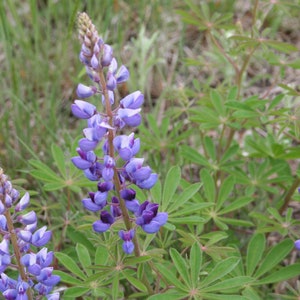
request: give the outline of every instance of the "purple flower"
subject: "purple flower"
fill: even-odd
[[[166,223],[168,218],[168,214],[163,212],[159,213],[158,214],[158,209],[159,205],[156,203],[150,203],[149,201],[145,201],[144,203],[140,205],[138,212],[135,214],[137,215],[136,224],[141,226],[143,230],[147,233],[156,233],[160,228],[162,226]]]
[[[78,97],[83,98],[87,98],[94,95],[97,91],[97,88],[93,86],[86,86],[82,84],[79,84],[76,91],[78,96]]]
[[[4,238],[0,244],[0,273],[4,272],[4,271],[10,263],[11,262],[11,258],[9,252],[9,242],[8,240]]]
[[[128,95],[120,101],[120,104],[121,108],[137,109],[141,107],[144,101],[144,96],[139,90]]]
[[[43,227],[37,230],[32,236],[31,242],[34,246],[39,247],[43,246],[48,243],[51,238],[52,234],[51,231],[46,231],[48,227],[44,226]]]
[[[116,218],[122,215],[122,212],[119,205],[119,201],[117,197],[113,196],[111,202],[112,200],[111,208],[110,208],[112,216],[115,218]]]
[[[132,241],[133,237],[134,237],[135,231],[132,229],[128,231],[120,230],[119,232],[119,236],[124,242],[122,246],[123,250],[126,254],[130,254],[132,253],[134,249],[134,245]]]
[[[84,152],[79,148],[76,149],[79,155],[80,156],[73,157],[71,160],[73,163],[78,169],[85,170],[91,167],[96,162],[97,158],[97,157],[93,151]]]
[[[76,100],[75,99],[74,104],[71,105],[71,108],[73,115],[81,119],[88,119],[92,117],[96,112],[96,107],[92,104],[89,103],[85,101],[80,100]]]
[[[82,203],[85,208],[91,211],[95,212],[100,210],[104,208],[107,203],[107,199],[108,191],[103,192],[99,192],[99,191],[95,193],[91,192],[89,194],[90,198],[86,198],[82,200]]]
[[[157,180],[157,174],[152,172],[151,168],[149,166],[143,167],[144,158],[132,158],[127,164],[125,168],[125,175],[134,183],[139,187],[143,189],[149,189],[153,187]]]
[[[114,219],[109,212],[105,211],[101,211],[100,216],[100,220],[95,221],[93,224],[93,228],[95,232],[101,233],[107,231],[114,222]]]
[[[128,161],[134,156],[137,154],[140,148],[140,138],[134,139],[134,133],[132,133],[128,136],[124,135],[116,136],[113,141],[113,144],[116,150],[124,161]]]
[[[17,221],[25,225],[29,225],[37,222],[37,217],[35,212],[34,211],[30,211],[30,212],[24,215],[21,215],[17,217]]]
[[[15,207],[15,212],[19,212],[24,210],[28,205],[30,201],[30,197],[28,192],[26,192],[22,198],[21,198],[19,202]]]

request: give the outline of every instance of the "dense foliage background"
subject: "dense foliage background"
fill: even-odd
[[[300,181],[299,85],[300,1],[236,1],[232,0],[216,1],[158,1],[65,1],[43,0],[18,1],[10,0],[0,2],[0,62],[1,66],[0,131],[0,165],[16,184],[30,191],[34,208],[43,223],[53,230],[52,248],[57,252],[56,268],[61,276],[62,299],[135,299],[148,297],[141,275],[145,271],[155,292],[150,299],[300,299],[300,275],[299,252],[293,249],[293,242],[300,237],[300,198],[297,192]],[[100,236],[92,232],[91,223],[98,217],[88,213],[82,208],[81,201],[93,185],[70,163],[85,124],[72,116],[70,106],[76,97],[75,89],[80,81],[87,80],[84,69],[78,58],[81,44],[77,41],[76,18],[78,10],[87,12],[105,41],[114,47],[114,53],[130,70],[130,81],[119,89],[121,96],[138,89],[144,93],[143,122],[135,134],[141,138],[142,152],[149,164],[159,175],[159,181],[150,193],[139,192],[139,199],[150,199],[161,204],[161,210],[169,213],[169,223],[155,236],[140,236],[144,259],[135,260],[122,254],[116,236],[109,233]]]

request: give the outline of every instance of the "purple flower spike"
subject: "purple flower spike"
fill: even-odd
[[[300,239],[299,239],[295,241],[294,244],[295,248],[300,251]]]
[[[134,245],[132,241],[133,237],[134,237],[135,231],[132,229],[128,231],[120,230],[119,232],[119,236],[124,242],[122,246],[123,250],[126,254],[130,254],[132,253],[134,249]]]
[[[93,223],[93,228],[95,232],[101,233],[107,231],[114,222],[114,219],[109,212],[105,211],[101,211],[100,215],[100,219]]]
[[[71,105],[71,108],[73,115],[81,119],[88,119],[92,117],[96,112],[96,107],[92,104],[89,103],[85,101],[80,100],[76,100],[75,99],[74,104]]]
[[[97,88],[93,86],[86,86],[82,84],[79,84],[76,91],[77,92],[77,96],[81,98],[87,98],[94,95],[97,91]]]
[[[46,231],[47,229],[47,227],[45,226],[36,231],[32,236],[32,238],[31,242],[34,246],[39,247],[43,246],[48,243],[51,238],[52,234],[51,231]]]

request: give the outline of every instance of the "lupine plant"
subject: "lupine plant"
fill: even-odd
[[[2,240],[0,244],[0,290],[5,299],[12,300],[25,300],[42,299],[44,295],[49,300],[55,300],[59,299],[59,293],[51,293],[54,287],[60,280],[59,276],[53,274],[53,267],[50,266],[53,260],[53,252],[44,247],[49,241],[51,237],[51,231],[47,231],[46,225],[38,229],[37,222],[37,216],[34,211],[26,212],[30,199],[29,193],[27,191],[21,199],[18,191],[14,189],[11,183],[0,168],[0,221]],[[10,269],[14,270],[12,277],[8,270]]]
[[[119,236],[123,241],[123,251],[128,254],[134,251],[136,256],[140,256],[140,250],[136,233],[138,227],[142,228],[146,233],[155,233],[159,231],[160,227],[166,223],[168,217],[167,213],[158,212],[159,205],[147,200],[140,204],[136,196],[136,192],[132,186],[136,186],[142,189],[151,189],[157,181],[158,174],[152,172],[150,166],[143,166],[144,159],[136,157],[140,148],[140,139],[134,137],[134,131],[128,135],[120,133],[124,127],[137,127],[141,122],[141,109],[144,99],[143,94],[139,91],[133,92],[119,101],[115,101],[118,84],[124,83],[129,77],[129,72],[123,64],[118,70],[117,61],[113,55],[113,49],[100,38],[95,27],[86,13],[79,13],[78,20],[79,38],[82,44],[80,55],[81,62],[85,65],[87,73],[95,85],[87,86],[80,83],[77,89],[77,95],[81,98],[87,98],[95,95],[99,97],[101,106],[105,108],[105,112],[88,102],[81,100],[76,100],[72,106],[72,111],[75,116],[82,119],[87,119],[87,127],[83,131],[84,137],[79,140],[79,146],[77,150],[79,156],[73,157],[72,161],[76,167],[84,171],[85,176],[90,180],[96,182],[97,192],[89,192],[89,197],[82,200],[82,204],[87,210],[100,213],[99,219],[93,223],[93,231],[102,233],[110,229],[116,220],[122,219],[124,223],[124,230],[119,230]],[[95,153],[96,148],[101,144],[103,154],[100,156]]]
[[[11,130],[0,135],[0,156],[6,148],[1,142],[11,141],[4,157],[10,156],[11,172],[20,172],[15,166],[16,153],[25,162],[30,153],[30,172],[25,178],[51,200],[41,203],[31,202],[51,226],[58,269],[51,274],[60,276],[60,290],[64,300],[128,299],[261,300],[298,300],[300,296],[299,194],[296,189],[300,186],[299,105],[298,73],[300,66],[296,44],[299,40],[299,6],[296,2],[259,0],[249,1],[129,1],[102,1],[97,10],[93,1],[54,2],[44,1],[35,6],[35,1],[30,1],[30,8],[21,10],[11,1],[1,3],[13,17],[24,11],[24,28],[14,29],[20,23],[16,17],[1,35],[8,39],[5,79],[12,78],[12,105],[6,100],[5,105],[23,113],[15,119],[15,128],[6,112],[4,128],[15,129],[18,140],[11,140]],[[28,87],[18,86],[18,67],[25,61],[22,56],[34,45],[35,50],[26,63],[32,63]],[[41,124],[29,132],[34,136],[46,129],[51,137],[45,134],[37,146],[30,136],[19,132],[19,128]],[[79,14],[78,25],[80,44],[71,34],[78,10],[87,10],[93,21],[84,13]],[[23,102],[32,93],[40,100],[42,90],[48,101]],[[15,271],[11,262],[5,273],[16,280]],[[43,82],[38,75],[44,73],[54,80]],[[0,10],[1,24],[5,24],[4,10]],[[11,146],[23,145],[21,154]],[[56,101],[62,90],[65,102]],[[103,40],[92,23],[98,24]],[[33,268],[25,262],[27,273]],[[77,97],[70,95],[76,86]],[[66,35],[66,19],[70,23]],[[105,41],[113,42],[114,50]],[[48,142],[52,143],[50,156]],[[2,262],[8,261],[4,253]],[[31,104],[36,111],[32,115]],[[69,127],[71,121],[77,126]]]

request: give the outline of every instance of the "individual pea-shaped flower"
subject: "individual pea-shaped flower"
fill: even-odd
[[[123,135],[116,136],[113,141],[113,144],[116,150],[124,161],[129,161],[131,158],[137,154],[140,148],[140,139],[138,138],[134,139],[134,133],[131,133],[129,136]]]
[[[9,242],[8,240],[4,238],[0,244],[0,273],[4,272],[4,271],[10,263],[11,262],[11,258],[9,252]]]
[[[140,125],[141,121],[141,117],[140,113],[141,109],[140,108],[136,109],[123,108],[119,108],[117,113],[117,117],[114,122],[116,127],[117,124],[121,124],[118,126],[121,128],[125,126],[123,125],[127,125],[131,127],[136,127]]]
[[[0,278],[1,276],[0,283],[0,292],[4,293],[3,292],[9,289],[15,289],[16,285],[17,285],[17,281],[8,277],[5,273],[1,273]]]
[[[0,215],[0,229],[4,231],[7,231],[7,220],[5,216],[1,214]]]
[[[114,173],[115,162],[113,158],[111,156],[107,155],[105,155],[104,158],[104,167],[102,171],[102,178],[106,181],[111,181],[113,179]]]
[[[28,192],[26,192],[15,207],[15,212],[19,212],[24,210],[29,204],[30,200],[30,197]]]
[[[93,86],[86,86],[80,83],[77,88],[76,92],[77,92],[78,97],[83,98],[87,98],[94,95],[96,92],[97,94],[97,88]]]
[[[110,208],[112,216],[115,218],[116,218],[122,215],[122,212],[119,205],[119,201],[117,197],[113,196],[111,200],[112,203]]]
[[[92,104],[88,102],[80,100],[76,100],[75,99],[74,104],[71,105],[71,108],[73,115],[81,119],[88,119],[92,117],[96,112],[96,107]]]
[[[17,221],[23,224],[24,225],[29,225],[37,222],[37,217],[35,212],[33,211],[31,211],[26,214],[22,215],[20,215],[17,217]]]
[[[128,231],[120,230],[119,232],[119,236],[124,242],[122,246],[123,250],[126,254],[130,254],[132,253],[134,249],[134,245],[132,241],[133,237],[134,237],[135,231],[132,229]]]
[[[156,203],[150,203],[149,201],[145,201],[142,205],[141,203],[139,210],[136,214],[137,218],[136,219],[136,224],[141,226],[143,230],[147,233],[156,233],[160,228],[162,226],[166,223],[168,218],[168,214],[164,212],[159,212],[158,214],[158,209],[159,205]]]
[[[47,286],[53,286],[57,284],[60,280],[60,276],[52,274],[53,270],[53,267],[45,267],[47,268],[43,268],[38,276],[36,276],[37,281],[38,281],[43,284]]]
[[[294,244],[295,248],[300,251],[300,239],[299,239],[295,241]]]
[[[131,189],[124,189],[120,191],[120,195],[125,201],[126,208],[130,211],[134,213],[135,213],[138,211],[139,207],[139,202],[136,198],[135,200],[136,193],[135,190]]]
[[[143,189],[150,189],[153,187],[157,180],[157,174],[152,172],[151,168],[149,166],[143,167],[144,158],[132,158],[125,167],[126,175],[128,175],[130,180],[134,183],[139,187]]]
[[[118,68],[117,62],[115,58],[113,58],[108,68],[107,77],[107,88],[112,91],[115,89],[116,89],[117,84],[119,84],[127,81],[129,77],[129,73],[128,69],[124,66],[122,65],[117,72],[117,68]]]
[[[42,268],[41,267],[37,262],[36,258],[36,254],[34,253],[26,253],[21,259],[21,263],[27,268],[28,272],[35,276],[40,274]]]
[[[140,91],[136,91],[132,93],[123,98],[120,102],[120,106],[121,108],[136,109],[141,107],[144,101],[144,96]]]
[[[8,300],[16,299],[17,300],[28,300],[26,292],[29,287],[29,284],[26,282],[19,279],[17,283],[16,282],[16,286],[6,290],[3,292],[3,296]]]
[[[90,198],[86,199],[85,198],[82,202],[85,208],[86,208],[92,211],[97,211],[102,209],[107,203],[107,201],[108,191],[112,189],[113,186],[111,182],[102,182],[104,183],[99,182],[98,185],[98,191],[94,193],[95,192],[89,192]],[[98,208],[95,207],[97,206]]]
[[[89,151],[85,152],[83,151],[79,148],[76,149],[76,150],[79,155],[80,156],[73,157],[71,160],[74,165],[79,169],[84,170],[88,169],[96,162],[97,158],[97,157],[94,152],[95,151]]]
[[[114,219],[112,215],[108,212],[104,210],[105,211],[101,211],[100,216],[100,220],[95,221],[93,224],[93,228],[95,232],[101,233],[107,231],[114,222]]]
[[[51,231],[47,231],[47,226],[43,226],[43,227],[39,229],[32,235],[31,244],[32,244],[37,247],[39,247],[43,246],[48,243],[51,238],[52,234]]]

